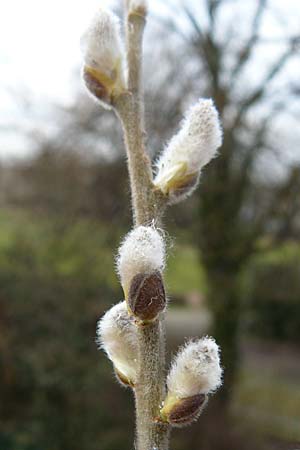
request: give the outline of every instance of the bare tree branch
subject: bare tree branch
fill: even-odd
[[[231,83],[233,84],[237,75],[241,70],[249,59],[252,53],[259,38],[258,30],[267,4],[267,0],[259,0],[257,6],[256,11],[254,15],[252,24],[251,29],[250,36],[246,44],[241,51],[238,58],[236,63],[232,71],[231,78]]]
[[[195,37],[191,40],[194,47],[202,56],[213,85],[213,89],[219,89],[219,80],[220,68],[222,61],[222,54],[221,50],[217,44],[214,39],[213,29],[211,27],[205,34],[202,30],[199,21],[196,20],[195,16],[188,6],[184,4],[183,9],[195,33]]]
[[[213,34],[215,28],[215,24],[216,14],[218,8],[222,2],[222,0],[206,0],[206,5],[210,22],[210,28]]]
[[[243,101],[238,110],[233,124],[233,128],[238,127],[241,123],[245,114],[250,108],[261,100],[266,92],[270,82],[274,79],[277,74],[282,70],[289,59],[294,52],[294,48],[291,47],[286,50],[272,66],[263,80],[257,88]]]

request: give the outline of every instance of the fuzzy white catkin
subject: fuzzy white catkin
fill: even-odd
[[[219,348],[214,339],[205,336],[205,338],[187,343],[178,353],[174,360],[169,374],[167,380],[168,392],[178,398],[185,398],[200,394],[207,394],[216,390],[222,384],[222,369],[220,365]]]
[[[117,268],[121,281],[124,290],[128,289],[131,281],[134,276],[140,273],[152,273],[155,271],[162,271],[165,263],[165,248],[164,241],[160,233],[153,226],[139,226],[128,233],[120,247],[117,260]]]
[[[168,185],[171,180],[176,178],[176,174],[184,168],[185,176],[196,174],[196,177],[200,172],[202,167],[206,165],[217,154],[217,150],[220,146],[222,142],[222,132],[217,111],[211,99],[200,99],[186,114],[179,131],[171,140],[162,153],[156,164],[157,172],[154,182],[166,195],[168,189]]]
[[[133,318],[129,316],[127,309],[126,302],[124,301],[112,307],[99,321],[97,327],[97,340],[100,347],[104,349],[110,359],[113,363],[116,369],[128,378],[131,382],[135,383],[138,366],[138,362],[137,357],[138,351],[136,327]]]
[[[85,65],[92,68],[100,71],[110,78],[112,77],[112,73],[116,68],[116,66],[122,62],[123,54],[123,50],[120,32],[120,26],[118,17],[111,12],[101,8],[97,12],[91,22],[81,39],[81,49],[83,54]],[[119,76],[124,76],[121,69]]]

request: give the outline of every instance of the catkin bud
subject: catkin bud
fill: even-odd
[[[187,113],[180,130],[172,139],[161,155],[156,164],[157,168],[157,172],[154,183],[169,199],[169,203],[175,203],[185,198],[193,192],[197,185],[202,167],[206,165],[216,154],[217,150],[220,146],[222,141],[222,133],[217,111],[213,104],[212,100],[206,99],[200,99],[197,104],[190,109]]]
[[[135,386],[138,363],[137,357],[138,351],[136,327],[134,323],[134,319],[128,314],[126,302],[124,301],[112,307],[99,321],[97,327],[97,340],[101,349],[102,347],[114,365],[115,371],[119,381],[126,385]]]
[[[129,0],[129,15],[135,15],[139,16],[144,17],[147,15],[148,9],[148,2],[145,0]]]
[[[207,395],[215,391],[222,384],[222,369],[220,365],[219,348],[213,339],[207,337],[194,342],[190,342],[180,350],[174,360],[169,374],[167,380],[168,394],[160,413],[163,421],[168,422],[175,426],[187,425],[196,419],[200,414],[206,402]]]
[[[117,260],[117,267],[128,306],[131,312],[139,319],[144,322],[150,321],[154,320],[161,311],[165,308],[166,302],[165,294],[161,272],[163,270],[165,259],[165,249],[164,242],[160,234],[155,228],[147,226],[139,226],[130,232],[125,238],[119,250],[119,254]]]
[[[96,14],[81,40],[81,46],[84,59],[83,78],[88,89],[106,108],[110,108],[114,97],[115,97],[125,90],[125,86],[123,66],[123,52],[120,31],[119,20],[112,12],[101,9]]]

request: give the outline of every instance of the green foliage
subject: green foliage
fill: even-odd
[[[95,341],[95,328],[97,319],[110,304],[119,300],[120,293],[116,290],[116,282],[113,278],[113,259],[111,248],[116,237],[104,230],[96,223],[79,222],[72,225],[5,212],[0,221],[1,232],[0,245],[1,249],[0,266],[0,325],[1,329],[0,342],[0,444],[1,450],[74,449],[98,449],[101,442],[101,449],[118,449],[121,440],[125,449],[130,447],[131,438],[126,430],[121,437],[114,429],[127,430],[130,417],[130,402],[127,394],[111,381],[111,367],[104,355],[97,352]]]
[[[207,289],[205,275],[203,268],[198,258],[197,252],[192,247],[184,245],[176,245],[176,249],[173,251],[171,250],[168,260],[166,275],[166,281],[169,292],[174,295],[182,295],[188,292],[195,290],[205,293]]]
[[[300,340],[300,250],[298,246],[289,244],[284,246],[278,250],[274,250],[264,255],[264,257],[256,257],[252,262],[248,271],[249,280],[248,285],[249,290],[248,294],[250,303],[250,313],[252,330],[257,334],[265,337],[279,339]]]

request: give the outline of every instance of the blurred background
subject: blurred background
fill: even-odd
[[[165,222],[168,233],[169,254],[166,281],[170,299],[168,330],[169,358],[186,337],[212,333],[222,348],[225,384],[197,423],[188,429],[174,431],[171,450],[201,449],[210,450],[296,450],[300,445],[300,129],[300,6],[298,0],[209,0],[163,1],[150,1],[150,12],[146,34],[144,78],[149,151],[154,158],[176,130],[183,113],[199,96],[212,97],[222,117],[225,140],[219,156],[203,173],[199,189],[189,200],[169,209]],[[120,2],[53,0],[49,2],[10,0],[0,6],[0,317],[0,450],[129,450],[133,448],[134,428],[133,400],[130,392],[119,387],[113,377],[110,363],[95,346],[95,328],[97,320],[110,305],[121,300],[122,294],[114,269],[114,256],[121,238],[131,226],[130,200],[124,150],[119,123],[112,112],[103,111],[87,94],[80,77],[80,36],[98,4],[109,4],[121,12]]]

